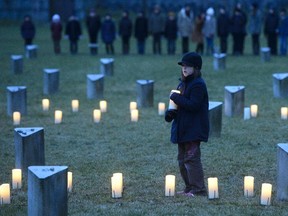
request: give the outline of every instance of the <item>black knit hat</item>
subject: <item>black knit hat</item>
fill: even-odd
[[[193,67],[197,69],[201,69],[202,67],[202,59],[200,55],[195,52],[191,52],[184,54],[181,61],[177,63],[182,66],[184,66],[182,65]]]

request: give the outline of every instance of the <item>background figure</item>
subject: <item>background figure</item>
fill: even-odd
[[[87,29],[88,31],[90,45],[89,43],[90,51],[90,52],[92,55],[96,55],[98,51],[98,35],[101,25],[101,20],[99,15],[97,15],[94,9],[91,9],[88,16],[87,15],[86,22]]]
[[[177,21],[175,17],[175,13],[173,12],[169,12],[168,17],[166,21],[165,30],[165,36],[167,40],[167,51],[169,55],[174,55],[176,50],[176,46],[177,32]]]
[[[25,46],[30,45],[31,45],[35,36],[36,32],[35,26],[34,23],[33,23],[30,15],[26,15],[24,18],[24,20],[21,25],[20,29],[21,31],[21,35],[24,40],[24,42]]]
[[[262,19],[261,16],[260,12],[256,3],[253,3],[251,7],[251,12],[249,26],[249,30],[252,37],[252,46],[253,54],[255,55],[259,55],[260,45],[259,38],[261,31]]]
[[[182,8],[178,14],[177,24],[179,33],[182,39],[182,53],[187,53],[189,50],[189,38],[192,34],[193,26],[193,19],[194,19],[192,11],[191,12],[190,7],[191,6],[187,5],[183,8]]]
[[[159,5],[156,5],[152,14],[150,17],[148,26],[149,30],[153,37],[153,53],[156,54],[161,54],[161,39],[163,32],[164,34],[165,22],[165,18],[162,16]]]
[[[288,18],[286,13],[286,9],[282,9],[280,12],[280,19],[279,30],[280,48],[280,55],[284,56],[287,55],[287,46],[288,28]]]
[[[269,11],[269,12],[265,20],[264,31],[264,33],[267,39],[267,44],[269,48],[270,46],[271,55],[277,55],[277,36],[278,32],[279,18],[277,14],[275,12],[274,8],[270,8]]]
[[[204,41],[202,31],[204,25],[205,19],[205,12],[201,12],[196,18],[195,20],[194,27],[192,34],[192,41],[196,43],[196,50],[195,50],[198,54],[202,55],[204,51]]]
[[[134,27],[135,31],[134,30],[134,35],[137,41],[137,48],[138,54],[144,54],[145,52],[145,43],[148,36],[148,21],[146,17],[144,15],[142,11],[137,14],[137,18],[136,18]]]
[[[119,35],[121,36],[122,40],[122,54],[129,54],[130,48],[130,40],[132,33],[132,22],[130,19],[127,11],[125,11],[122,13],[122,17],[119,22]]]
[[[210,7],[211,8],[208,8],[206,12],[206,16],[204,24],[202,31],[204,36],[206,40],[206,55],[212,55],[214,52],[214,36],[216,32],[216,21],[214,15],[214,9]]]
[[[108,54],[114,54],[114,48],[113,43],[116,37],[116,29],[115,24],[110,15],[111,14],[107,14],[105,17],[105,19],[102,23],[101,28],[101,35],[102,39],[105,44],[106,52]]]
[[[69,18],[69,19],[68,23],[67,23],[65,31],[65,35],[67,35],[69,39],[70,43],[70,50],[71,54],[76,54],[78,51],[78,41],[82,33],[80,22],[79,22],[77,17],[73,15]]]
[[[53,40],[54,52],[56,54],[60,54],[61,52],[61,48],[60,43],[62,36],[62,28],[61,19],[59,15],[58,14],[54,14],[56,15],[53,15],[52,20],[50,27],[52,40]]]
[[[217,19],[217,34],[219,38],[220,42],[220,52],[223,53],[227,53],[227,49],[228,45],[227,39],[229,35],[230,29],[229,16],[226,11],[224,7],[221,7],[219,10],[219,15]]]

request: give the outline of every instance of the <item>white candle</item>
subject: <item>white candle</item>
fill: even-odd
[[[72,186],[73,180],[73,176],[72,172],[67,172],[67,186],[68,192],[72,192]]]
[[[50,104],[49,99],[42,99],[42,107],[43,111],[48,111],[49,110],[49,106]]]
[[[101,110],[97,109],[94,109],[93,112],[93,117],[94,123],[99,123],[101,119]]]
[[[250,107],[245,107],[244,110],[244,120],[246,120],[250,119],[250,115],[251,111],[250,112]]]
[[[164,115],[165,113],[165,103],[161,102],[159,102],[158,105],[158,114],[160,115]]]
[[[166,175],[165,180],[165,196],[174,196],[175,194],[175,175]]]
[[[135,110],[133,109],[137,109],[137,103],[135,102],[130,102],[130,111]]]
[[[22,170],[20,169],[13,169],[12,172],[12,189],[21,189],[22,185]]]
[[[211,199],[219,198],[218,187],[218,179],[215,177],[212,177],[208,178],[208,198]]]
[[[60,124],[62,121],[62,111],[60,110],[55,110],[54,119],[54,123],[56,124]]]
[[[272,184],[267,183],[263,183],[261,189],[261,205],[271,205],[271,201],[272,189]]]
[[[21,113],[17,111],[15,112],[13,112],[13,124],[16,125],[20,125],[21,119]]]
[[[72,112],[78,112],[79,110],[79,100],[74,99],[74,100],[71,101]]]
[[[123,184],[123,180],[121,179],[121,175],[113,175],[111,178],[111,182],[112,194],[112,198],[121,198],[122,196]]]
[[[1,206],[3,204],[10,204],[10,184],[6,183],[1,185],[0,186],[0,202]]]
[[[250,108],[251,110],[251,117],[257,117],[258,111],[258,105],[254,104],[253,105],[252,104]]]
[[[139,112],[137,109],[133,109],[135,110],[131,110],[131,121],[134,122],[138,122]]]
[[[121,173],[113,173],[113,177],[114,177],[118,178],[120,182],[121,192],[122,194],[123,190],[123,174]]]
[[[252,176],[245,176],[244,179],[244,196],[247,197],[253,197],[254,195],[254,177]]]
[[[169,105],[168,109],[170,110],[173,109],[177,109],[177,105],[174,103],[175,102],[170,99],[169,101]],[[180,94],[180,91],[178,90],[171,90],[170,95],[171,97],[172,93],[176,93]]]
[[[103,100],[99,102],[99,104],[101,112],[104,112],[102,113],[107,112],[107,101]]]
[[[287,120],[288,112],[288,107],[281,107],[281,119],[286,120]]]

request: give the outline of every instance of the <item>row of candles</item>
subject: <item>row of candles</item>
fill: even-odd
[[[258,113],[258,106],[257,104],[253,104],[249,107],[245,107],[244,110],[244,120],[247,120],[251,118],[252,116],[253,118],[257,117]],[[281,119],[286,120],[287,120],[288,116],[288,107],[281,107],[280,111],[281,117]]]

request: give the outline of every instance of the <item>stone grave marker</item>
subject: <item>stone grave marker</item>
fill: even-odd
[[[32,59],[37,58],[37,54],[38,46],[36,45],[27,45],[26,48],[26,57],[30,59]]]
[[[59,69],[51,69],[45,68],[47,69],[43,69],[43,94],[50,95],[48,94],[53,94],[57,92],[58,92],[59,88],[59,80],[60,74]]]
[[[100,61],[100,70],[101,74],[105,75],[106,76],[113,76],[114,72],[114,59],[112,58],[101,58]]]
[[[219,70],[225,70],[226,66],[226,54],[222,53],[214,53],[214,61],[213,59],[214,70],[218,71]]]
[[[87,98],[90,99],[103,99],[104,85],[104,75],[100,74],[87,74]]]
[[[152,80],[137,80],[137,90],[136,88],[137,94],[137,105],[140,107],[153,107],[154,97],[154,81]]]
[[[209,102],[209,117],[210,127],[209,136],[214,137],[219,137],[221,136],[222,124],[222,107],[223,103],[222,102],[210,101]]]
[[[262,47],[261,50],[261,61],[264,62],[269,62],[270,60],[270,48],[268,47]]]
[[[283,201],[288,201],[288,169],[287,171],[288,165],[288,143],[279,143],[277,146],[277,199]]]
[[[21,55],[11,55],[11,70],[12,74],[19,74],[23,73],[23,56]]]
[[[273,89],[274,97],[279,98],[287,98],[288,96],[288,73],[275,73],[272,75],[273,79]]]
[[[243,117],[244,110],[245,94],[245,87],[243,86],[225,86],[225,115],[229,117],[231,117],[238,116]]]
[[[10,116],[14,115],[13,114],[13,112],[17,111],[21,113],[21,115],[26,115],[27,113],[27,91],[26,86],[7,86],[6,90],[7,94],[7,114]]]

